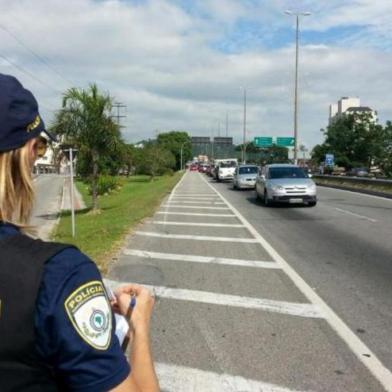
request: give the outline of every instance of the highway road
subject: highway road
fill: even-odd
[[[151,286],[157,296],[152,335],[154,355],[163,391],[261,391],[265,392],[316,391],[376,391],[392,391],[392,218],[392,200],[319,187],[319,203],[315,208],[282,206],[267,208],[256,202],[253,191],[233,191],[229,183],[217,183],[197,172],[188,172],[153,217],[139,226],[128,239],[126,247],[110,271],[110,278],[119,281],[133,281]]]

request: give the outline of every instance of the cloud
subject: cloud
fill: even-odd
[[[132,141],[155,136],[156,130],[185,129],[196,135],[216,135],[220,126],[223,135],[226,116],[228,112],[230,134],[240,143],[242,132],[242,87],[247,87],[248,103],[248,138],[260,135],[288,135],[292,134],[293,112],[294,52],[292,22],[281,11],[299,3],[291,1],[237,1],[231,0],[194,2],[159,0],[142,1],[42,0],[32,2],[28,0],[0,1],[0,25],[6,28],[47,61],[53,69],[42,63],[5,31],[0,29],[1,54],[33,74],[44,84],[21,72],[0,58],[0,72],[15,74],[36,94],[43,108],[43,114],[50,120],[53,109],[59,108],[61,95],[55,91],[63,91],[72,85],[86,87],[89,82],[97,82],[100,88],[127,105],[127,117],[123,122],[125,139]],[[392,109],[387,105],[391,100],[392,83],[389,74],[392,63],[392,54],[377,44],[370,45],[378,40],[376,18],[389,9],[387,3],[382,1],[372,5],[368,0],[340,2],[333,0],[328,2],[300,1],[301,8],[315,12],[303,26],[304,34],[313,34],[354,25],[362,26],[354,32],[366,42],[365,46],[353,36],[333,37],[328,43],[320,44],[304,39],[300,52],[300,129],[301,141],[310,146],[321,141],[319,129],[327,125],[328,105],[346,95],[360,96],[363,103],[379,110],[382,120],[392,118]],[[227,44],[236,50],[225,50],[216,43]],[[383,34],[388,34],[388,29],[379,24]],[[274,36],[282,38],[277,45]],[[249,34],[243,33],[246,26]]]

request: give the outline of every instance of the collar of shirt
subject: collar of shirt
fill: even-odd
[[[0,239],[8,236],[15,235],[20,233],[20,231],[18,227],[10,223],[5,223],[0,221]]]

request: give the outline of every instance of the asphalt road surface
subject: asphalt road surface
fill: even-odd
[[[319,188],[319,204],[315,207],[264,207],[254,199],[254,191],[233,191],[229,183],[216,183],[199,173],[188,172],[154,216],[136,229],[119,259],[110,272],[110,278],[119,281],[133,281],[151,286],[157,296],[152,333],[154,357],[163,391],[251,391],[276,392],[305,391],[351,392],[392,391],[392,237],[392,201],[333,189]]]

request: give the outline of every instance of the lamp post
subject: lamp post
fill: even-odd
[[[297,17],[296,18],[296,44],[295,67],[295,78],[294,101],[294,163],[297,164],[298,140],[298,73],[299,51],[299,16],[308,16],[312,14],[309,12],[294,12],[290,10],[285,10],[285,14]]]

